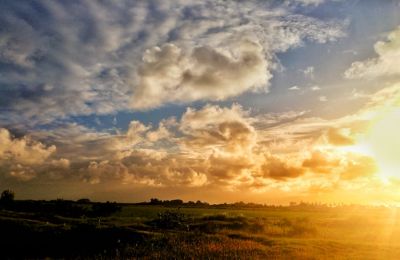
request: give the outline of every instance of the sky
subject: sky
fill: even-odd
[[[240,201],[273,204],[286,204],[292,201],[398,205],[400,198],[400,1],[390,0],[237,0],[49,1],[10,1],[0,1],[0,189],[13,189],[17,199],[71,199],[88,198],[101,201],[137,202],[154,198],[167,199],[200,200],[215,203]]]

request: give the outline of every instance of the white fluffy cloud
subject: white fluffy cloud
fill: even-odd
[[[144,58],[144,64],[139,68],[140,83],[134,90],[132,106],[138,109],[146,109],[156,107],[166,103],[186,103],[198,100],[221,100],[238,95],[248,90],[255,90],[266,87],[271,76],[268,70],[269,66],[262,47],[258,43],[250,41],[243,41],[233,50],[226,53],[207,47],[198,47],[187,53],[175,45],[171,44],[165,45],[160,48],[156,47],[146,51]]]
[[[364,61],[359,61],[352,63],[351,67],[345,72],[345,77],[350,79],[357,78],[365,78],[369,79],[384,76],[396,76],[400,75],[400,27],[388,34],[387,41],[381,41],[377,42],[374,46],[375,51],[378,57],[368,59]]]

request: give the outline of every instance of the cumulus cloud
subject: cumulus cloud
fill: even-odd
[[[56,151],[56,147],[54,145],[48,146],[33,140],[28,136],[17,138],[13,137],[11,133],[6,128],[0,128],[0,173],[3,173],[7,176],[15,178],[19,180],[26,181],[33,179],[36,175],[35,168],[40,165]]]
[[[56,160],[52,160],[51,163],[51,165],[57,168],[66,169],[68,169],[70,166],[70,160],[63,158]]]
[[[32,180],[33,179],[37,176],[37,172],[32,167],[21,165],[23,164],[13,164],[15,165],[10,165],[7,169],[6,167],[5,176],[8,177],[9,177],[23,182]]]
[[[230,108],[223,108],[216,106],[206,106],[199,110],[187,109],[187,110],[182,117],[180,124],[180,129],[185,136],[183,140],[184,145],[194,150],[199,149],[206,148],[214,151],[218,151],[230,153],[246,153],[252,149],[256,140],[256,133],[251,123],[251,119],[246,111],[239,105],[234,105]]]
[[[223,53],[209,47],[197,47],[189,53],[187,53],[175,45],[171,44],[165,45],[160,48],[156,47],[146,51],[144,58],[143,56],[144,64],[139,68],[140,83],[134,90],[132,106],[138,109],[146,109],[156,107],[166,103],[185,103],[198,100],[223,100],[229,97],[238,95],[248,90],[256,90],[266,86],[271,76],[268,70],[269,66],[264,53],[262,46],[258,43],[250,41],[242,41],[235,49],[236,54],[231,52]]]
[[[302,166],[309,169],[309,170],[320,173],[329,173],[336,169],[340,164],[340,160],[331,152],[327,151],[321,151],[315,150],[317,151],[312,151],[311,156],[303,161]]]
[[[94,161],[89,162],[88,166],[85,168],[81,168],[82,175],[81,176],[84,181],[93,184],[98,184],[101,180],[109,181],[115,179],[119,179],[123,181],[128,177],[128,171],[126,166],[121,163],[111,163],[107,160],[98,162]]]
[[[154,130],[147,132],[146,137],[149,142],[153,142],[153,143],[167,138],[172,136],[170,135],[172,135],[168,129],[168,127],[175,123],[175,119],[173,118],[172,118],[168,120],[164,120],[160,122],[158,128]]]
[[[350,121],[327,121],[312,118],[302,119],[303,113],[290,113],[271,115],[255,116],[240,106],[222,107],[214,105],[208,105],[198,109],[188,108],[180,119],[171,119],[163,121],[156,127],[145,125],[137,121],[132,121],[126,133],[111,137],[109,143],[101,143],[105,145],[116,142],[122,145],[109,150],[110,154],[118,154],[107,159],[93,161],[86,166],[81,167],[80,175],[83,180],[93,184],[111,181],[118,181],[124,183],[140,183],[144,185],[169,187],[174,186],[198,187],[212,185],[233,189],[246,186],[261,188],[271,181],[288,182],[295,179],[307,179],[310,175],[335,176],[339,179],[346,181],[368,176],[374,172],[374,168],[368,167],[368,172],[361,166],[372,159],[366,156],[356,156],[350,153],[337,151],[340,147],[353,144],[353,131],[346,127]],[[163,147],[163,140],[157,136],[168,136],[168,145]],[[269,117],[271,122],[267,123]]]
[[[50,132],[42,131],[32,132],[31,137],[13,138],[7,129],[1,131],[1,170],[3,177],[27,181],[40,178],[54,180],[73,180],[95,185],[107,184],[114,185],[131,184],[155,187],[218,187],[231,190],[241,189],[246,187],[257,190],[273,187],[288,188],[305,187],[312,179],[324,188],[327,180],[339,183],[357,181],[372,177],[377,170],[374,159],[364,154],[359,154],[346,149],[356,144],[357,136],[364,134],[371,119],[371,111],[379,110],[388,104],[398,106],[398,86],[394,86],[370,95],[370,102],[356,114],[337,119],[327,120],[319,118],[307,117],[307,112],[294,112],[258,114],[237,104],[230,106],[207,105],[200,108],[188,108],[180,117],[161,120],[158,125],[146,124],[136,120],[132,120],[125,131],[107,132],[100,133],[94,130],[75,124],[67,124]],[[50,143],[57,146],[57,155],[53,146],[43,144]]]
[[[5,161],[9,161],[29,165],[41,164],[53,153],[56,151],[55,145],[47,146],[39,142],[33,141],[27,135],[21,138],[17,138],[13,137],[9,131],[4,128],[0,128],[0,160]]]
[[[171,118],[163,120],[157,125],[146,124],[133,120],[126,131],[113,133],[97,133],[87,128],[74,124],[50,132],[38,132],[31,135],[36,138],[57,144],[57,158],[46,157],[48,162],[42,161],[34,167],[29,167],[21,162],[12,168],[8,167],[5,176],[26,181],[33,179],[39,172],[41,178],[59,179],[64,178],[72,179],[94,185],[107,184],[131,184],[158,187],[208,187],[215,186],[232,190],[248,187],[255,189],[263,189],[275,184],[283,188],[287,185],[303,185],[310,178],[324,179],[331,178],[341,181],[350,181],[371,176],[376,170],[373,159],[367,156],[354,154],[340,149],[354,144],[354,135],[362,129],[352,125],[359,117],[325,120],[307,117],[305,112],[292,112],[273,114],[255,115],[239,105],[235,104],[229,107],[207,105],[201,108],[188,108],[180,118]],[[48,147],[40,146],[42,150],[52,150]],[[379,92],[377,96],[384,95]]]
[[[400,75],[400,27],[395,30],[389,33],[387,37],[387,41],[379,41],[374,45],[374,49],[378,57],[368,59],[364,61],[359,61],[352,63],[351,67],[345,72],[345,77],[351,79],[360,78],[364,78],[369,79],[384,76],[396,76]]]
[[[289,164],[285,161],[273,156],[267,156],[265,162],[261,167],[261,171],[264,178],[270,178],[278,180],[285,180],[298,177],[304,174],[306,172],[303,168],[296,165],[291,165]]]

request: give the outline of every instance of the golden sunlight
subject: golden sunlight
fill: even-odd
[[[396,108],[386,113],[374,122],[367,134],[366,140],[379,168],[379,173],[383,178],[388,179],[386,178],[400,177],[399,173],[400,165],[400,108]]]
[[[375,116],[365,134],[355,137],[356,142],[353,145],[340,147],[340,151],[364,155],[373,158],[377,166],[378,175],[382,181],[387,182],[391,179],[400,177],[400,108],[393,108],[388,111],[387,107],[384,111],[374,112]]]

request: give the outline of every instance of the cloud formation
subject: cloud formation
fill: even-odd
[[[207,105],[200,108],[189,108],[179,117],[166,118],[157,125],[146,124],[135,120],[131,121],[127,130],[113,133],[100,133],[92,129],[75,124],[66,125],[50,132],[44,131],[31,132],[31,137],[12,138],[7,130],[2,130],[2,142],[17,144],[24,143],[25,150],[38,150],[43,156],[35,165],[24,160],[8,165],[2,161],[0,179],[7,180],[9,184],[15,181],[32,183],[45,181],[52,183],[70,183],[91,189],[103,187],[117,187],[121,189],[132,187],[145,187],[149,189],[180,190],[185,189],[214,190],[233,192],[258,193],[273,190],[277,192],[291,192],[305,194],[324,194],[334,191],[365,187],[375,187],[371,183],[376,181],[376,173],[378,168],[374,159],[368,155],[348,149],[357,144],[356,139],[365,133],[373,112],[382,109],[399,88],[394,86],[369,96],[370,102],[356,114],[336,119],[326,120],[307,116],[307,112],[296,112],[257,114],[236,104],[229,106]],[[42,143],[51,143],[57,146],[56,150],[50,146]],[[3,158],[8,152],[1,151]],[[396,101],[390,104],[397,105]]]
[[[48,146],[33,140],[30,137],[26,136],[19,138],[14,138],[7,129],[0,128],[0,172],[8,176],[19,180],[26,181],[33,179],[36,175],[36,167],[41,167],[50,156],[56,151],[56,147],[54,145]]]
[[[298,189],[312,178],[322,186],[330,185],[331,180],[335,183],[350,182],[371,177],[377,170],[374,160],[367,155],[354,152],[346,149],[356,144],[356,137],[363,134],[370,119],[364,116],[387,102],[385,93],[395,93],[394,87],[378,92],[370,97],[370,102],[355,115],[332,120],[308,117],[306,112],[290,112],[279,114],[264,114],[256,115],[237,104],[227,107],[215,105],[207,105],[201,108],[188,108],[180,118],[166,118],[157,125],[146,124],[133,120],[125,132],[101,134],[75,124],[49,132],[36,132],[32,136],[58,144],[56,157],[34,169],[43,178],[66,178],[94,185],[109,183],[127,185],[141,185],[153,187],[218,187],[229,190],[246,189],[262,190],[267,188],[276,187]],[[56,171],[60,174],[43,174]],[[13,170],[14,177],[18,176],[17,171]],[[30,176],[26,170],[24,176]],[[51,148],[41,147],[47,151]]]
[[[20,138],[14,138],[8,130],[0,127],[0,160],[5,161],[10,161],[15,163],[19,163],[29,165],[34,165],[43,163],[50,155],[56,151],[56,147],[53,145],[47,147],[47,146],[41,143],[32,140],[27,136]]]
[[[251,119],[246,111],[239,105],[234,105],[230,108],[223,108],[216,106],[206,106],[199,110],[188,109],[183,115],[180,124],[180,130],[186,136],[182,140],[186,147],[200,152],[204,152],[202,148],[206,148],[215,151],[231,153],[245,153],[251,151],[256,141],[256,135],[255,130],[251,124]]]
[[[374,49],[378,57],[368,59],[364,61],[359,61],[352,63],[351,67],[345,72],[345,77],[350,79],[363,78],[369,79],[378,77],[387,76],[396,76],[400,75],[400,27],[395,30],[389,33],[386,41],[379,41],[374,45]]]
[[[242,41],[234,50],[226,53],[207,47],[198,47],[187,53],[175,45],[169,44],[147,50],[143,58],[144,62],[139,69],[140,84],[134,89],[132,107],[138,109],[147,109],[157,107],[165,103],[187,103],[198,100],[223,100],[230,97],[236,96],[248,90],[257,90],[267,86],[268,82],[271,77],[269,70],[270,65],[266,58],[262,47],[259,43],[250,41]]]
[[[83,1],[78,3],[45,1],[41,2],[1,2],[0,7],[0,22],[2,26],[0,33],[0,110],[0,123],[12,126],[47,124],[72,116],[113,114],[118,111],[134,109],[148,109],[175,102],[186,103],[198,100],[221,100],[238,95],[246,91],[267,88],[276,59],[275,54],[303,45],[305,41],[324,43],[343,36],[344,24],[333,20],[323,20],[296,13],[286,5],[275,4],[263,1],[185,1],[169,2],[154,0],[142,2],[120,0],[112,3]]]

